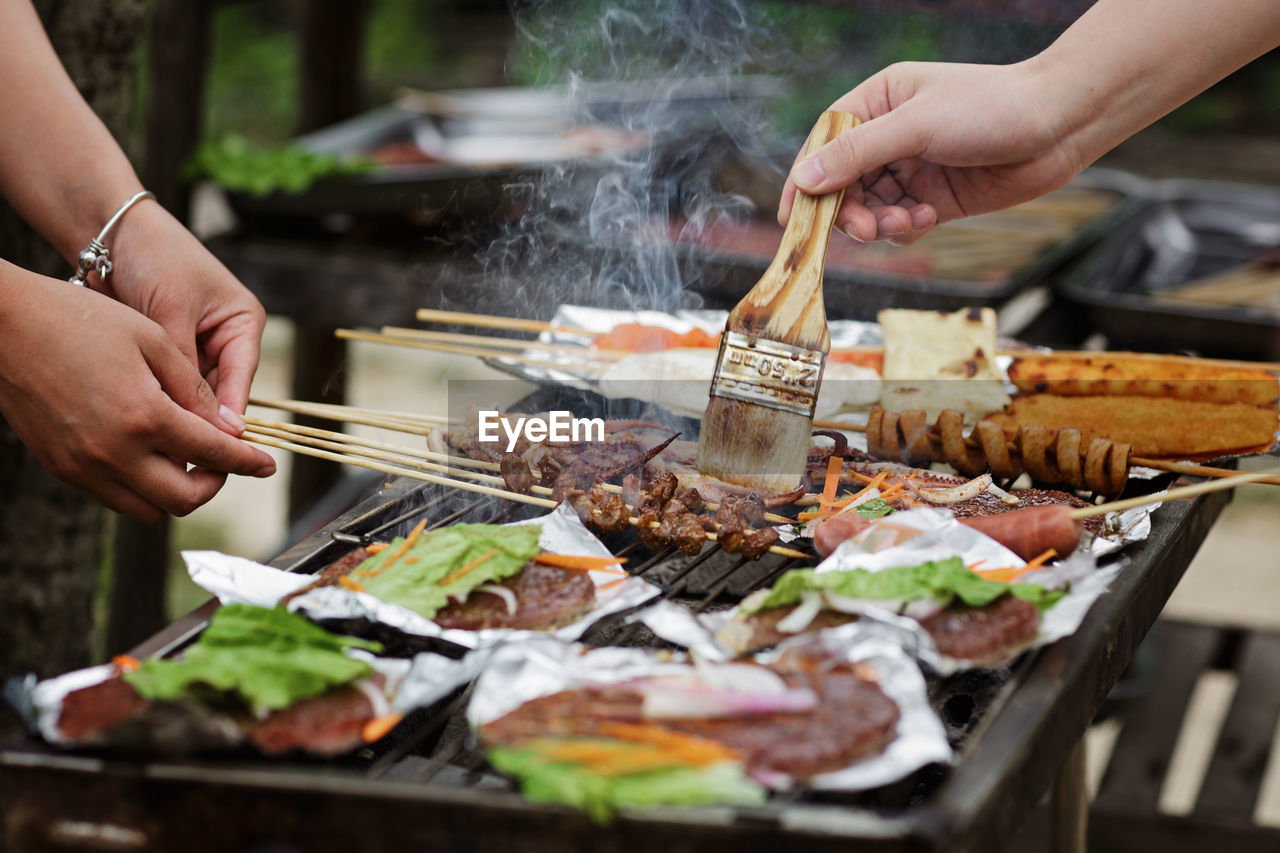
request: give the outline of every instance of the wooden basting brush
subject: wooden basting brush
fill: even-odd
[[[804,472],[811,436],[813,415],[830,341],[822,291],[825,256],[832,227],[844,194],[843,190],[816,197],[797,190],[787,228],[776,256],[760,280],[729,314],[722,340],[699,439],[696,466],[701,473],[766,491],[787,492],[797,486]],[[850,113],[825,111],[810,136],[806,153],[811,153],[858,122]]]

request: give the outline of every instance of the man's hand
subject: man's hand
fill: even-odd
[[[962,217],[999,209],[1034,198],[1067,182],[1086,165],[1069,146],[1058,145],[1060,118],[1050,110],[1054,100],[1043,93],[1033,65],[991,66],[933,63],[901,63],[884,69],[835,102],[831,108],[851,112],[863,121],[793,167],[782,196],[778,221],[787,222],[797,185],[814,195],[848,187],[835,227],[859,241],[886,240],[902,245],[914,242],[938,224]]]
[[[237,414],[219,401],[210,385],[160,325],[104,295],[0,263],[0,410],[20,438],[46,468],[109,507],[144,521],[156,521],[166,513],[185,515],[212,498],[230,473],[264,477],[275,472],[272,457],[234,437],[244,429]],[[245,359],[246,346],[226,331],[226,323],[244,312],[234,311],[219,317],[222,322],[192,324],[195,352],[208,352],[232,400],[244,399],[253,359]],[[249,309],[246,328],[255,329],[253,314]],[[256,358],[256,336],[251,349]]]

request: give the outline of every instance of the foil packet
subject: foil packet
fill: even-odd
[[[924,508],[891,515],[897,528],[916,532],[909,538],[890,547],[876,547],[885,543],[873,528],[846,542],[815,568],[816,573],[860,569],[873,572],[959,556],[966,566],[983,565],[992,568],[1021,568],[1027,564],[1002,545],[955,520],[948,512]],[[1036,637],[1013,654],[1043,646],[1075,633],[1089,609],[1123,567],[1119,564],[1099,569],[1093,554],[1081,549],[1066,559],[1019,577],[1018,581],[1069,590],[1055,604],[1041,613]],[[742,616],[741,606],[713,613],[696,615],[666,600],[648,608],[633,616],[662,638],[711,660],[729,660],[737,655],[725,638],[725,629]],[[991,664],[942,656],[920,623],[895,611],[899,602],[885,602],[884,607],[867,599],[858,603],[853,612],[863,621],[877,622],[876,632],[895,641],[930,670],[943,676]]]
[[[890,784],[931,763],[947,763],[953,758],[943,726],[930,706],[924,679],[916,663],[893,641],[865,625],[854,623],[816,635],[797,638],[751,660],[767,666],[789,652],[820,653],[836,660],[864,664],[875,673],[877,686],[898,705],[900,715],[894,737],[881,753],[859,760],[849,766],[806,779],[802,784],[808,789],[858,791]],[[503,646],[493,651],[477,681],[466,715],[473,730],[500,718],[532,699],[575,688],[615,684],[639,678],[687,673],[690,667],[733,665],[699,660],[682,654],[633,648],[606,647],[594,649],[541,637],[523,644]],[[780,775],[769,780],[769,787],[785,789],[795,781]]]
[[[365,619],[397,630],[408,635],[440,639],[468,649],[483,649],[502,643],[549,635],[568,642],[580,638],[590,626],[608,616],[638,607],[659,594],[659,588],[637,576],[620,579],[616,573],[593,571],[589,574],[595,586],[596,604],[590,612],[570,624],[547,631],[499,628],[475,630],[447,629],[405,607],[380,600],[369,594],[336,586],[316,588],[289,601],[287,607],[315,621]],[[242,558],[211,551],[187,551],[182,554],[192,581],[219,598],[223,604],[239,602],[264,607],[274,607],[281,599],[313,582],[315,576],[286,572]],[[561,554],[603,557],[612,555],[584,525],[570,506],[563,504],[546,515],[513,523],[542,525],[540,544],[544,550]]]
[[[472,679],[483,665],[484,655],[476,652],[458,659],[422,652],[411,659],[379,657],[361,650],[349,650],[347,654],[368,662],[385,680],[380,688],[365,678],[352,684],[370,699],[376,718],[395,712],[404,714],[436,703]],[[73,692],[99,684],[121,672],[116,664],[101,664],[40,681],[33,675],[9,681],[4,696],[34,731],[48,743],[68,748],[80,745],[58,728],[64,700]],[[180,703],[159,703],[170,707],[185,706],[182,711],[163,715],[161,725],[156,725],[147,745],[162,749],[180,751],[237,746],[244,741],[240,730],[230,718],[211,710],[201,710],[197,703],[184,701]]]

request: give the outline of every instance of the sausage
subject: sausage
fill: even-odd
[[[1057,551],[1058,556],[1068,556],[1078,546],[1083,528],[1083,521],[1071,517],[1072,507],[1064,505],[1053,505],[1024,508],[988,516],[960,519],[961,523],[975,529],[1002,544],[1023,560],[1031,560],[1051,548]]]
[[[855,512],[847,512],[831,516],[818,523],[814,530],[814,546],[821,557],[827,557],[843,542],[859,533],[870,525],[871,521]]]

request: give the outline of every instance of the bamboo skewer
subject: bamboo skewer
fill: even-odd
[[[462,480],[457,480],[429,473],[416,467],[406,467],[401,464],[393,465],[348,454],[343,454],[248,430],[243,437],[247,441],[312,457],[424,481],[478,494],[492,496],[550,509],[557,507],[558,503],[549,499]],[[787,557],[805,558],[811,555],[781,546],[770,546],[769,552]],[[705,532],[707,541],[719,542],[715,533]],[[633,527],[639,524],[639,519],[632,515],[628,520]]]
[[[502,359],[513,360],[527,365],[565,371],[582,371],[588,364],[568,364],[534,359],[512,352],[448,345],[425,340],[411,339],[341,328],[335,330],[335,336],[341,339],[384,344],[395,346],[482,358]],[[591,366],[596,370],[600,370],[602,366]],[[584,348],[582,352],[591,352]]]
[[[600,335],[601,331],[572,326],[561,326],[541,321],[525,320],[494,315],[453,312],[435,309],[418,309],[417,320],[425,322],[533,332],[555,332],[593,338]],[[1079,351],[1059,350],[1044,352],[1028,349],[1000,349],[996,352],[1001,355],[1050,358],[1127,358],[1156,361],[1174,360],[1180,363],[1248,369],[1257,369],[1280,372],[1280,362],[1259,362],[1125,351]],[[883,348],[878,346],[860,346],[844,349],[833,349],[832,352],[879,353]],[[530,346],[537,346],[541,342],[531,341]]]
[[[600,360],[616,360],[635,354],[630,351],[604,348],[586,347],[575,344],[551,343],[533,339],[441,332],[412,328],[389,326],[381,326],[380,333],[386,336],[456,345],[466,347],[520,350],[535,349],[551,352],[578,355],[586,353]]]
[[[429,450],[406,447],[321,429],[245,416],[249,432],[278,438],[295,439],[304,438],[322,449],[348,452],[373,459],[407,465],[424,470],[446,473],[505,487],[505,481],[499,476],[474,473],[466,470],[457,471],[453,468],[474,468],[487,471],[499,471],[500,467],[497,463],[456,456]],[[795,519],[773,513],[763,513],[764,519],[777,524],[795,524]],[[546,486],[534,485],[531,490],[536,494],[551,495],[554,491]],[[612,493],[621,494],[622,488],[616,484],[601,483],[602,488]],[[713,512],[720,507],[716,502],[706,502],[705,507]]]
[[[1153,495],[1136,497],[1073,510],[1070,514],[1073,519],[1081,519],[1152,504],[1159,504],[1172,500],[1195,497],[1205,494],[1232,489],[1244,484],[1263,481],[1280,475],[1280,468],[1274,468],[1263,471],[1236,475],[1230,477],[1177,488]]]
[[[249,401],[251,405],[309,416],[386,429],[418,435],[428,436],[450,422],[446,419],[428,415],[408,417],[396,414],[333,404],[322,404],[288,400],[270,400],[251,397]]]

